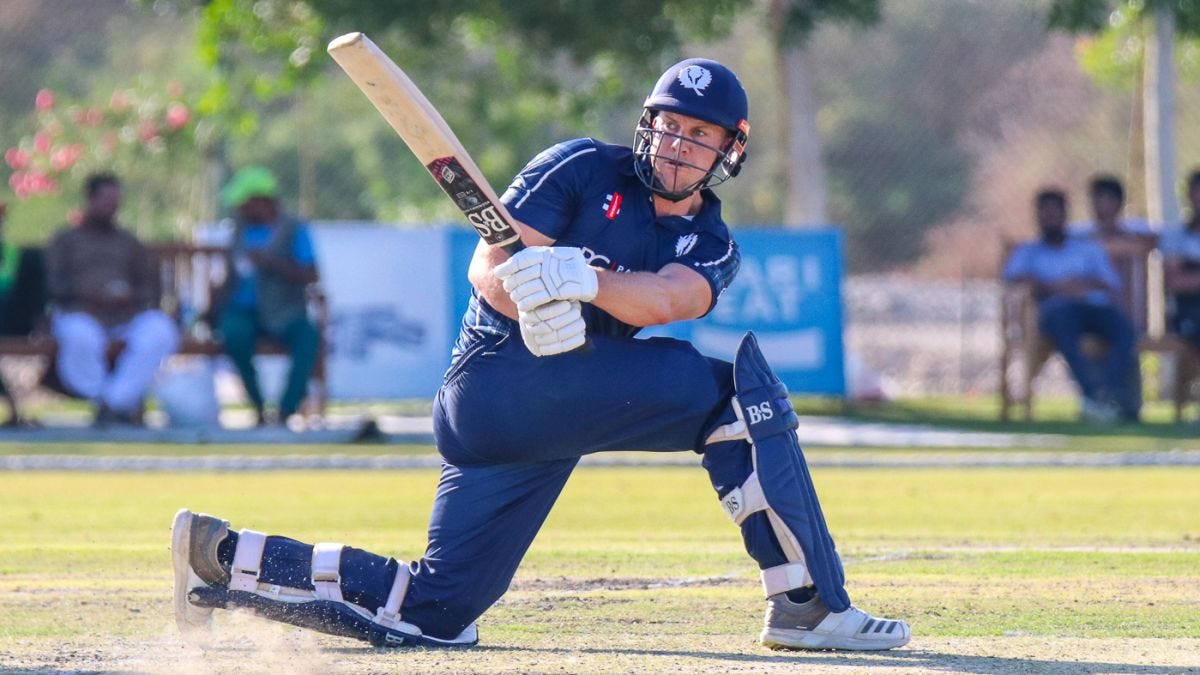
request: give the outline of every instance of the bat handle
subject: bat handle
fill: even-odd
[[[506,251],[510,256],[518,253],[526,248],[523,242],[520,238],[518,238],[506,244],[501,246],[502,250]]]

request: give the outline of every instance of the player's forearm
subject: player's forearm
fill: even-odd
[[[512,256],[501,248],[489,245],[484,241],[480,241],[477,245],[468,269],[468,279],[477,292],[490,306],[515,321],[518,317],[518,309],[504,288],[502,280],[496,277],[493,271],[496,266],[508,260]],[[554,240],[518,220],[516,224],[520,231],[522,241],[526,247],[554,245]]]
[[[1042,297],[1056,295],[1079,296],[1095,290],[1107,291],[1115,291],[1100,279],[1077,277],[1049,283],[1038,283],[1036,289]]]
[[[319,275],[315,265],[301,263],[297,261],[263,252],[257,252],[250,257],[261,270],[274,274],[290,282],[307,284],[316,283],[319,279]]]
[[[497,311],[512,319],[516,320],[518,315],[516,307],[503,287],[503,282],[494,275],[492,271],[495,266],[508,259],[509,255],[500,248],[488,246],[483,241],[477,247],[468,270],[468,279],[481,298]]]
[[[708,307],[711,292],[706,282],[699,275],[689,271],[658,273],[643,272],[627,273],[598,270],[599,290],[593,304],[625,323],[636,326],[652,326],[697,318],[702,315]]]

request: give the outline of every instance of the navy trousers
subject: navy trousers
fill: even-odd
[[[706,447],[703,440],[713,427],[728,420],[733,385],[731,364],[700,355],[690,343],[664,338],[638,340],[592,337],[592,351],[539,359],[531,355],[514,335],[466,356],[450,373],[436,400],[433,415],[438,449],[446,460],[429,528],[429,546],[417,569],[401,612],[405,619],[437,637],[453,637],[501,597],[579,458],[594,452],[631,450],[654,451],[706,451],[704,463],[720,496],[742,483],[752,471],[748,442],[728,442]],[[787,562],[764,513],[748,518],[743,529],[748,549],[763,568]]]
[[[1116,401],[1121,399],[1123,391],[1128,387],[1130,370],[1136,366],[1135,357],[1136,335],[1131,322],[1120,310],[1110,305],[1097,305],[1082,301],[1072,301],[1054,307],[1039,317],[1039,328],[1046,333],[1064,358],[1084,397],[1091,399],[1104,398]],[[1091,367],[1080,346],[1080,338],[1085,334],[1097,335],[1108,343],[1106,355],[1096,368]]]
[[[462,358],[446,376],[433,408],[435,439],[445,461],[429,524],[427,549],[421,559],[410,564],[414,574],[400,612],[403,620],[440,639],[453,639],[506,592],[513,575],[581,456],[601,451],[698,451],[719,498],[743,484],[753,469],[749,442],[727,441],[705,446],[705,439],[714,427],[732,421],[732,364],[700,355],[689,343],[665,338],[639,340],[593,337],[590,353],[534,358],[516,336],[496,339]],[[341,560],[342,585],[348,599],[372,610],[384,604],[396,570],[396,561],[349,547]],[[263,578],[306,589],[312,546],[272,535],[264,549]],[[748,517],[741,526],[746,549],[763,569],[788,562],[764,511]],[[833,612],[845,609],[838,597],[826,600]],[[234,536],[224,550],[232,560]],[[823,519],[818,508],[812,518]]]

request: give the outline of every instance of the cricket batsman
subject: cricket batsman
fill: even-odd
[[[524,555],[582,455],[606,451],[696,451],[729,518],[740,528],[746,550],[760,568],[767,613],[760,641],[769,648],[884,650],[907,644],[911,631],[904,621],[874,617],[853,606],[844,586],[844,573],[796,435],[797,419],[785,389],[748,333],[731,363],[703,356],[685,340],[634,338],[642,327],[694,319],[708,314],[738,272],[740,253],[724,222],[713,187],[738,174],[749,137],[747,94],[733,72],[716,61],[698,58],[682,61],[665,71],[645,101],[632,148],[585,138],[558,144],[535,157],[511,183],[501,200],[518,221],[526,249],[514,255],[480,241],[467,274],[474,289],[433,412],[436,446],[444,461],[422,559],[407,563],[337,543],[308,544],[247,529],[235,530],[219,518],[182,510],[175,516],[172,544],[176,617],[185,634],[207,628],[214,608],[249,609],[261,616],[381,645],[461,646],[478,643],[476,620],[505,593]]]

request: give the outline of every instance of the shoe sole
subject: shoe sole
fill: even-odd
[[[773,650],[836,650],[859,651],[880,651],[900,647],[908,643],[911,636],[886,641],[876,638],[862,638],[852,635],[817,634],[807,631],[781,629],[777,630],[765,629],[760,636],[760,643]]]
[[[189,509],[180,509],[175,516],[172,527],[172,563],[174,575],[174,608],[177,627],[185,636],[198,638],[207,634],[211,628],[213,608],[198,607],[188,601],[188,595],[192,588],[208,585],[192,571],[189,560],[192,524],[195,516]]]

